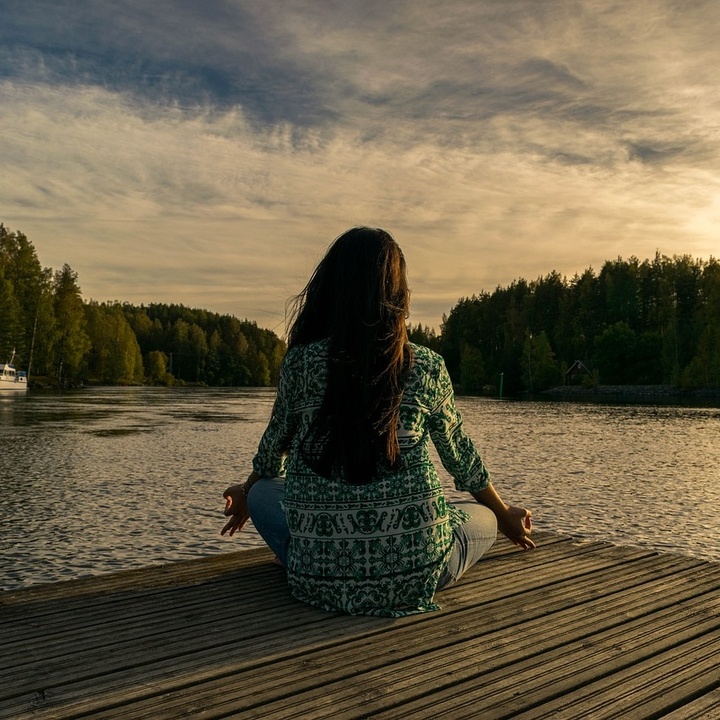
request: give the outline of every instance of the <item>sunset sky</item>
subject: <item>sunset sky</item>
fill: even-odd
[[[361,0],[0,0],[0,222],[29,236],[44,267],[75,269],[84,299],[179,303],[246,318],[282,334],[286,299],[298,291],[332,239],[353,224],[381,226],[393,233],[406,254],[413,295],[411,321],[437,327],[459,298],[556,271],[569,277],[608,259],[686,254],[706,260],[720,249],[720,3],[715,0]]]

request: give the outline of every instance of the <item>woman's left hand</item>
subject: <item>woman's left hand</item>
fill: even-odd
[[[509,506],[502,512],[497,514],[498,524],[498,529],[512,542],[516,545],[524,549],[533,549],[537,546],[529,536],[532,530],[532,515],[531,511],[521,507],[513,506]]]
[[[247,497],[244,484],[237,484],[227,488],[222,496],[226,499],[226,506],[224,512],[225,516],[230,516],[230,520],[226,524],[221,531],[221,535],[228,533],[232,537],[234,533],[242,529],[249,518],[249,513],[247,503]]]
[[[507,505],[500,497],[493,485],[489,483],[483,490],[471,493],[477,501],[492,510],[497,519],[498,530],[516,545],[526,550],[536,548],[535,543],[529,536],[532,531],[532,512],[526,508]]]

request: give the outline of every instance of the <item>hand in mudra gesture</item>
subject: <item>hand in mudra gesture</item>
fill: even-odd
[[[230,517],[230,519],[221,530],[221,535],[228,533],[231,537],[245,525],[249,517],[247,498],[247,483],[229,486],[224,492],[223,496],[226,500],[226,505],[224,511],[224,515]]]
[[[504,513],[500,513],[497,517],[498,521],[498,530],[516,545],[524,549],[532,549],[536,547],[535,543],[531,540],[529,536],[532,530],[532,512],[522,507],[514,506],[508,506]]]

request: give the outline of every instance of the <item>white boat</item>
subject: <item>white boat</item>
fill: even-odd
[[[0,392],[26,392],[28,387],[27,378],[27,373],[23,371],[17,371],[13,364],[15,352],[8,361],[0,365]]]

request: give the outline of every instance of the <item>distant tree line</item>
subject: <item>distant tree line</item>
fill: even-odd
[[[606,262],[597,274],[590,268],[568,280],[554,272],[531,282],[521,279],[505,287],[460,300],[443,320],[438,346],[454,381],[467,391],[497,391],[501,378],[508,393],[537,392],[568,381],[566,374],[575,364],[586,374],[580,376],[586,384],[622,385],[635,384],[665,384],[689,388],[720,387],[720,263],[714,259],[703,261],[684,256],[670,258],[656,254],[653,260],[621,259]]]
[[[606,262],[597,274],[590,268],[569,280],[553,272],[534,281],[517,280],[504,287],[460,300],[443,319],[440,335],[427,325],[408,326],[410,339],[442,353],[454,382],[465,392],[497,392],[502,381],[506,393],[537,392],[569,381],[569,370],[576,366],[585,384],[664,384],[686,387],[720,387],[720,262],[656,255],[653,260],[621,259]],[[276,384],[286,348],[281,338],[249,321],[180,305],[83,302],[76,273],[67,265],[55,272],[40,265],[32,244],[22,232],[11,232],[0,223],[0,362],[16,351],[16,366],[61,384],[95,383],[204,384],[215,386],[267,386]]]
[[[14,350],[16,366],[61,385],[75,385],[80,383],[127,384],[143,383],[168,385],[192,383],[220,386],[268,386],[276,383],[286,344],[271,331],[259,328],[254,322],[178,305],[153,304],[139,307],[126,303],[83,302],[76,272],[67,264],[58,272],[42,267],[32,244],[23,233],[10,231],[0,223],[0,361],[8,360]]]

